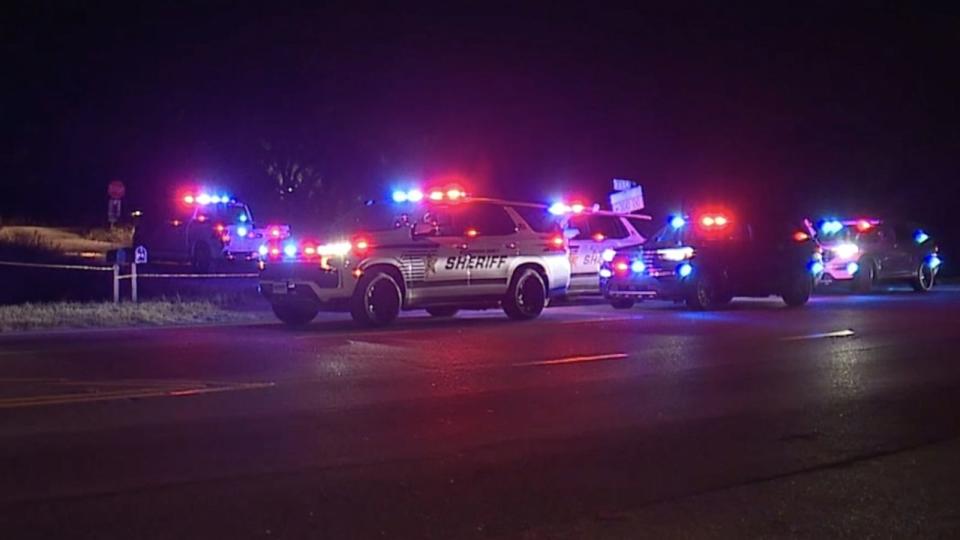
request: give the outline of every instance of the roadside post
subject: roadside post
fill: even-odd
[[[120,267],[119,263],[114,262],[112,270],[113,270],[113,303],[115,304],[119,303],[120,289],[119,285],[120,277]]]
[[[114,180],[108,184],[107,191],[109,197],[108,206],[108,220],[111,230],[119,219],[122,211],[121,201],[125,194],[125,188],[124,183],[118,180]]]
[[[131,265],[131,299],[134,303],[138,302],[138,292],[137,269],[138,264],[146,264],[148,261],[148,256],[146,248],[142,245],[136,247],[134,251],[134,259]]]

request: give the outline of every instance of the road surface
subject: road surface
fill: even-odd
[[[74,332],[0,338],[0,527],[6,538],[531,538],[960,536],[960,292],[942,291],[927,295],[893,292],[865,296],[819,295],[806,309],[787,310],[776,300],[749,300],[713,313],[692,313],[669,304],[650,303],[624,312],[600,304],[550,308],[539,321],[510,323],[498,312],[464,313],[449,321],[412,314],[386,330],[357,330],[342,315],[325,316],[303,331],[272,324],[201,328]]]

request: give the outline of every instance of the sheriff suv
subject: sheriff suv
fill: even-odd
[[[454,189],[424,193],[418,190],[394,198],[395,203],[371,203],[343,217],[321,238],[306,238],[270,243],[262,265],[260,290],[280,320],[291,325],[306,325],[321,310],[348,311],[358,324],[370,326],[387,325],[403,310],[424,309],[434,317],[451,317],[460,309],[502,308],[511,319],[520,320],[537,318],[551,297],[565,295],[571,277],[567,243],[555,219],[540,205],[470,197],[461,191]]]
[[[809,300],[816,275],[822,270],[819,249],[804,225],[781,225],[779,220],[759,220],[751,223],[725,212],[702,212],[692,216],[675,216],[640,248],[616,251],[609,262],[605,261],[600,270],[601,289],[614,308],[630,308],[637,300],[649,297],[685,302],[691,309],[704,310],[725,305],[738,296],[762,297],[779,295],[788,306],[801,306]]]

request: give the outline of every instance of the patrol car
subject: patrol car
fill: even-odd
[[[598,273],[604,256],[610,257],[615,250],[642,244],[646,240],[640,229],[652,219],[649,215],[622,213],[600,210],[597,205],[588,207],[580,203],[570,203],[558,202],[549,206],[550,213],[558,216],[570,245],[571,279],[569,295],[600,294]]]
[[[877,282],[899,281],[909,282],[915,291],[928,292],[933,286],[942,263],[936,243],[918,224],[900,221],[886,222],[876,218],[832,219],[821,220],[816,229],[817,237],[823,249],[824,271],[820,283],[848,282],[856,292],[869,292]]]
[[[279,319],[290,325],[304,325],[313,319],[320,310],[348,311],[360,325],[379,326],[392,322],[401,310],[424,309],[434,317],[452,317],[458,310],[501,307],[512,320],[537,318],[552,297],[564,295],[571,281],[568,245],[554,218],[540,205],[469,196],[460,189],[396,192],[393,203],[371,203],[339,219],[324,238],[270,243],[261,269],[260,290]]]
[[[269,225],[257,228],[249,206],[226,194],[211,194],[206,191],[191,191],[178,197],[172,208],[146,213],[135,226],[133,245],[147,247],[152,261],[190,262],[197,272],[206,272],[219,261],[256,261],[259,257],[258,250],[267,238],[282,240],[290,235],[290,228],[286,225]]]
[[[613,307],[622,309],[632,307],[635,301],[647,298],[660,298],[686,303],[690,308],[701,310],[723,306],[737,296],[763,297],[778,294],[788,306],[801,306],[809,300],[815,277],[822,269],[819,248],[801,224],[778,225],[778,221],[759,219],[752,223],[727,211],[708,210],[689,215],[676,215],[640,248],[618,250],[600,269],[601,288]]]

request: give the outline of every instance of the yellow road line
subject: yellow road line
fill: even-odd
[[[233,391],[260,389],[275,386],[273,382],[259,383],[236,383],[214,386],[181,383],[175,386],[171,385],[161,387],[134,389],[118,390],[77,394],[57,394],[0,399],[0,409],[83,403],[141,398],[166,397],[179,397]],[[85,385],[92,385],[96,381],[87,381]]]
[[[624,353],[612,353],[610,354],[579,356],[575,356],[551,360],[540,361],[512,364],[516,367],[535,366],[548,366],[581,363],[609,360],[626,359],[628,355]]]

